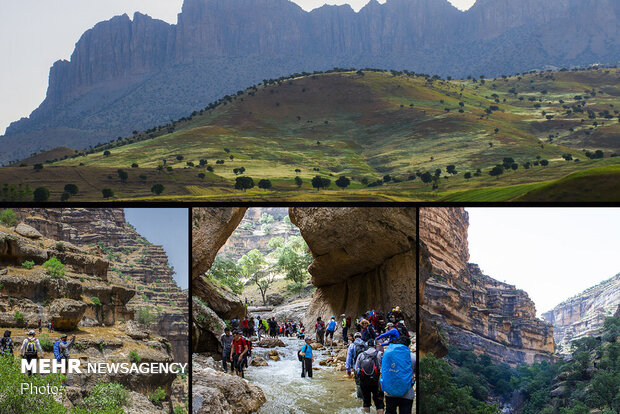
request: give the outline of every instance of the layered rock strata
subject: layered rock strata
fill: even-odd
[[[559,353],[570,353],[570,342],[588,336],[594,336],[599,334],[606,318],[620,312],[620,273],[561,303],[551,310],[542,314],[543,318],[554,326],[554,337]]]
[[[34,229],[24,232],[25,223],[15,228],[0,227],[0,330],[10,330],[14,341],[19,346],[25,338],[28,330],[36,329],[40,320],[44,331],[36,334],[42,340],[55,342],[63,331],[76,337],[76,341],[70,350],[72,358],[80,359],[84,363],[130,363],[130,353],[136,352],[142,362],[167,363],[174,361],[171,343],[164,338],[152,334],[143,326],[133,321],[134,313],[128,306],[137,291],[111,281],[107,274],[109,263],[101,254],[100,249],[76,246],[68,242],[62,243],[34,234]],[[161,386],[170,396],[176,375],[163,373],[144,375],[118,373],[105,375],[67,374],[67,397],[71,405],[78,404],[100,380],[118,382],[135,393],[147,395]],[[56,257],[65,266],[64,273],[53,273],[43,265],[47,260]],[[147,400],[127,409],[130,414],[144,408],[154,413],[157,409]],[[51,349],[45,349],[45,358],[52,358]],[[49,322],[53,323],[54,331],[50,333],[46,327]],[[169,408],[166,412],[172,412],[169,401],[164,404]]]
[[[157,314],[157,322],[151,328],[152,332],[167,338],[172,345],[175,358],[181,361],[187,361],[189,353],[187,293],[181,290],[173,279],[174,270],[169,266],[167,255],[162,246],[153,245],[143,237],[126,221],[123,209],[104,208],[96,209],[74,208],[51,209],[34,208],[15,210],[18,218],[48,238],[56,240],[59,246],[77,246],[105,256],[106,268],[102,269],[100,264],[84,261],[85,272],[98,272],[97,276],[109,279],[115,283],[138,292],[127,305],[130,310],[135,311],[146,308]],[[63,263],[72,264],[70,249],[67,247],[57,254]]]
[[[467,241],[468,219],[467,213],[461,208],[429,208],[420,210],[420,238],[429,254],[421,268],[426,269],[425,281],[423,289],[423,325],[427,334],[438,336],[440,341],[436,342],[424,340],[423,352],[432,352],[439,356],[446,355],[446,345],[454,345],[462,349],[468,349],[480,354],[488,354],[495,361],[515,365],[553,359],[554,350],[553,327],[548,323],[536,318],[535,306],[525,291],[482,274],[478,266],[467,262],[469,258]]]

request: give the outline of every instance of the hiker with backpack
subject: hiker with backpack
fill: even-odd
[[[225,373],[229,372],[228,371],[228,361],[230,360],[232,347],[233,337],[231,333],[230,328],[226,327],[223,334],[220,336],[219,340],[222,347],[222,367]],[[231,372],[234,372],[234,365],[235,364],[231,363]]]
[[[330,343],[330,347],[333,347],[333,342],[334,334],[337,329],[337,325],[335,317],[333,315],[327,325],[327,328],[325,336],[325,341],[329,338],[331,339]]]
[[[370,412],[371,402],[374,401],[377,414],[382,414],[384,409],[384,394],[379,384],[381,361],[381,353],[375,347],[375,340],[370,340],[367,344],[368,349],[361,353],[358,357],[355,366],[355,370],[360,379],[360,386],[363,398],[363,412]]]
[[[232,354],[230,360],[233,364],[235,370],[238,375],[244,378],[245,359],[248,355],[249,350],[249,346],[246,339],[242,337],[241,331],[238,330],[234,332],[234,337],[232,343]]]
[[[372,339],[373,340],[375,340],[377,336],[376,332],[367,319],[364,319],[360,322],[362,330],[361,331],[361,335],[362,341],[367,342]]]
[[[355,366],[357,359],[360,354],[366,350],[366,344],[362,341],[361,337],[361,333],[358,332],[354,334],[354,340],[352,344],[348,347],[346,360],[345,365],[347,371],[347,375],[350,377],[353,370],[354,374],[357,392],[357,398],[362,400],[363,396],[361,389],[359,376],[355,372]]]
[[[415,383],[415,377],[416,357],[415,352],[411,352],[407,344],[410,342],[409,338],[402,335],[398,338],[394,339],[391,343],[385,350],[382,356],[380,372],[381,372],[380,382],[381,388],[385,394],[385,403],[386,409],[385,414],[411,414],[415,395],[414,385]]]
[[[347,344],[348,334],[348,330],[351,324],[351,318],[349,317],[347,318],[345,314],[342,314],[341,317],[342,332],[343,342]]]
[[[317,342],[321,344],[322,345],[324,345],[325,323],[321,320],[321,317],[317,317],[317,322],[315,325],[315,329],[317,336]]]
[[[63,358],[68,360],[70,356],[69,351],[69,347],[74,343],[75,339],[75,335],[73,335],[71,340],[67,343],[67,334],[62,334],[59,340],[55,342],[53,347],[54,353],[54,357],[59,363]]]
[[[0,355],[3,356],[13,356],[15,346],[13,341],[11,337],[11,331],[7,330],[4,332],[4,336],[0,340]]]
[[[24,341],[20,349],[21,355],[29,363],[34,359],[39,359],[39,352],[42,357],[44,354],[40,344],[39,340],[35,338],[35,330],[30,330],[27,337]],[[32,373],[29,369],[28,376],[32,375]]]
[[[305,378],[307,373],[309,378],[312,378],[313,374],[312,364],[313,360],[313,350],[311,346],[312,341],[312,337],[305,337],[305,345],[301,349],[298,354],[298,359],[302,362],[302,366],[301,377]]]

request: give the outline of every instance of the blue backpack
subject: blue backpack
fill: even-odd
[[[413,385],[413,370],[410,351],[407,346],[400,344],[390,344],[383,354],[381,368],[381,376],[380,381],[382,390],[394,397],[401,397],[405,395]]]
[[[54,356],[56,360],[60,361],[61,357],[60,353],[59,346],[62,341],[60,340],[59,340],[55,342],[53,348]]]

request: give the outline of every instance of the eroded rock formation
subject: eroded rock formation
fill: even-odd
[[[401,307],[409,327],[412,331],[416,320],[416,244],[416,208],[290,208],[290,220],[298,226],[311,251],[314,259],[309,268],[313,283],[317,288],[305,317],[306,326],[313,326],[317,316],[327,318],[344,313],[348,315],[359,315],[371,309],[386,311],[397,305]]]
[[[16,210],[17,217],[26,225],[47,238],[58,241],[52,245],[53,254],[76,271],[93,275],[129,289],[138,291],[127,305],[128,310],[137,311],[143,308],[149,308],[154,313],[158,313],[157,323],[152,327],[152,332],[167,338],[172,345],[175,358],[180,361],[187,361],[189,356],[187,293],[181,290],[173,279],[174,270],[169,266],[165,250],[160,246],[151,244],[143,237],[126,221],[123,208],[104,208],[96,209],[74,208],[51,209],[34,208]],[[93,287],[87,287],[90,296],[106,295]],[[108,320],[116,309],[103,309],[102,313]],[[91,254],[82,257],[75,253],[76,249],[85,250]],[[89,321],[93,319],[93,312],[87,309],[86,316]],[[115,296],[122,292],[113,292]]]
[[[246,314],[246,310],[240,298],[233,293],[215,286],[202,275],[210,269],[217,254],[220,249],[235,230],[244,216],[247,208],[193,208],[192,213],[192,283],[193,293],[192,304],[193,308],[192,323],[193,352],[204,352],[217,355],[219,353],[218,336],[223,332],[224,324],[223,319],[230,319],[235,316],[240,317]]]
[[[68,242],[63,243],[42,236],[34,238],[23,236],[24,232],[17,233],[17,229],[0,226],[0,331],[11,330],[13,339],[18,346],[22,343],[28,330],[36,328],[40,320],[44,329],[39,338],[55,342],[63,331],[76,336],[76,343],[70,350],[72,358],[78,358],[84,363],[130,363],[130,352],[136,352],[142,362],[167,363],[174,361],[170,341],[150,333],[133,321],[134,312],[128,307],[137,290],[118,284],[108,276],[109,263],[100,250],[87,247],[79,247]],[[162,374],[139,375],[119,373],[102,375],[72,374],[67,375],[67,397],[72,404],[78,404],[100,380],[118,382],[133,391],[147,395],[160,386],[170,395],[176,374]],[[52,256],[67,261],[64,274],[52,274],[42,264]],[[138,413],[138,408],[155,412],[156,408],[147,399],[127,412]],[[45,328],[48,322],[53,322],[55,331],[50,332]],[[45,349],[45,358],[52,358],[51,349]]]
[[[543,318],[554,326],[554,337],[559,353],[570,353],[570,342],[586,336],[594,336],[601,331],[605,318],[620,312],[620,273],[561,303],[551,310],[542,314]]]
[[[500,282],[482,273],[477,265],[468,263],[469,257],[467,239],[468,217],[463,208],[429,208],[420,210],[420,238],[429,253],[421,267],[424,271],[422,326],[424,335],[434,336],[438,341],[422,338],[421,350],[443,356],[446,352],[446,345],[455,345],[460,348],[487,354],[496,362],[504,362],[514,365],[551,359],[554,351],[553,329],[551,325],[537,318],[534,304],[525,292],[512,285]]]

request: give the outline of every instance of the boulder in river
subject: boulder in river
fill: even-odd
[[[259,347],[268,348],[281,347],[285,347],[285,345],[283,341],[277,338],[264,338],[256,345]]]
[[[258,367],[263,366],[268,366],[268,365],[267,361],[263,358],[259,356],[254,356],[252,359],[251,367],[252,366]]]

